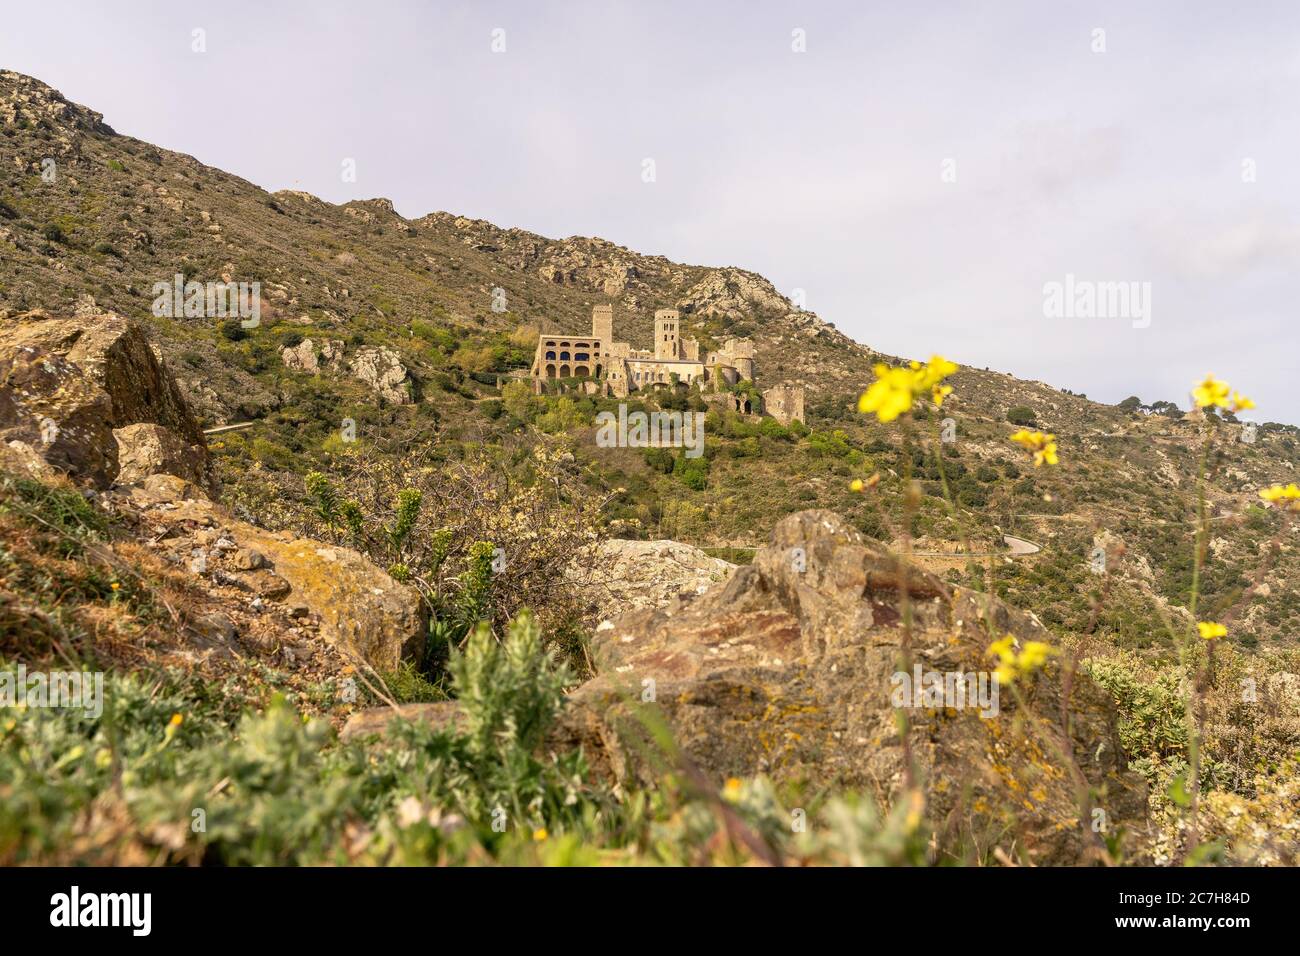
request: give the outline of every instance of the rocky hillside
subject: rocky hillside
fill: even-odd
[[[939,859],[964,859],[972,846],[998,844],[1010,812],[1024,859],[1039,863],[1083,863],[1103,852],[1101,841],[1073,822],[1081,811],[1068,779],[1070,767],[1090,782],[1091,797],[1120,827],[1146,834],[1145,790],[1140,776],[1125,767],[1114,700],[1089,678],[1054,670],[1035,682],[1029,701],[989,701],[955,721],[921,710],[918,750],[893,746],[895,706],[884,689],[901,653],[928,668],[979,669],[991,631],[1031,642],[1049,636],[1036,620],[903,565],[830,512],[806,511],[783,520],[752,566],[739,569],[675,542],[604,541],[587,558],[607,566],[613,586],[591,591],[602,607],[593,645],[598,675],[573,689],[547,737],[548,747],[586,757],[594,782],[653,788],[660,772],[628,729],[645,703],[659,704],[693,774],[708,782],[759,775],[780,782],[865,791],[881,805],[906,804],[921,774],[920,798],[939,820],[957,814],[963,822],[935,836]],[[252,705],[266,683],[293,688],[299,706],[342,723],[344,741],[377,748],[411,722],[444,732],[466,733],[475,722],[472,698],[358,710],[354,674],[377,683],[425,659],[428,605],[417,588],[393,579],[353,549],[256,528],[217,504],[205,488],[208,460],[184,400],[134,324],[113,315],[63,319],[34,314],[6,325],[0,347],[0,527],[5,571],[3,652],[38,667],[51,646],[123,672],[183,670],[190,679],[224,680]],[[1073,712],[1070,751],[1050,757],[1054,727],[1019,718],[989,722],[1003,711],[1026,712],[1030,704]],[[73,578],[85,593],[61,615],[41,580],[52,574]],[[1034,796],[1008,811],[1000,798],[1008,787]],[[106,597],[93,591],[94,575],[112,576]],[[948,786],[951,779],[976,781],[970,793]],[[1145,843],[1134,839],[1129,853],[1143,855]]]
[[[933,848],[984,862],[999,833],[1033,833],[1030,855],[1058,861],[1117,851],[1060,824],[1082,804],[1043,782],[1067,775],[1146,841],[1124,858],[1169,861],[1191,853],[1181,808],[1190,759],[1187,714],[1204,730],[1202,797],[1234,859],[1264,862],[1295,854],[1230,832],[1239,820],[1265,832],[1289,825],[1287,775],[1300,740],[1300,542],[1291,516],[1259,499],[1261,487],[1295,481],[1300,445],[1297,428],[1184,413],[1185,396],[1151,396],[1120,408],[985,369],[961,368],[944,403],[904,427],[857,411],[881,356],[786,300],[766,279],[739,268],[681,265],[594,238],[551,239],[442,212],[407,221],[383,198],[333,205],[304,193],[267,191],[191,158],[125,136],[37,80],[0,71],[0,438],[5,621],[49,655],[71,645],[132,668],[191,666],[207,680],[236,680],[253,708],[277,687],[340,724],[353,709],[321,704],[320,683],[367,669],[382,673],[393,702],[435,703],[439,744],[459,760],[488,759],[456,729],[502,703],[480,683],[484,674],[541,708],[543,723],[620,783],[643,773],[619,743],[621,675],[646,676],[675,687],[671,717],[692,774],[768,774],[787,786],[871,787],[861,770],[930,777],[876,786],[873,798],[901,809],[901,853],[934,861]],[[618,403],[558,389],[538,396],[522,381],[539,329],[585,330],[593,304],[613,301],[619,337],[646,343],[654,309],[673,306],[706,348],[736,335],[756,342],[756,384],[799,383],[808,390],[806,421],[789,425],[716,407],[683,386],[631,407],[708,410],[704,456],[597,445],[593,418]],[[982,724],[923,719],[928,745],[904,759],[886,733],[891,710],[857,706],[905,644],[895,624],[916,597],[915,651],[939,664],[973,666],[989,652],[965,621],[977,610],[1022,645],[1048,644],[1072,663],[1045,666],[1031,700],[1054,708],[1075,693],[1084,736],[1054,758],[1031,728],[1009,762]],[[211,318],[154,308],[179,274],[184,281],[260,284],[259,314]],[[928,845],[906,805],[917,792],[927,808],[973,815],[979,826]],[[522,761],[535,771],[536,800],[570,808],[613,797],[564,792],[577,770]],[[1042,468],[1009,437],[1022,427],[1055,434],[1060,462]],[[580,676],[598,709],[585,724],[555,719]],[[1224,639],[1190,657],[1181,639],[1200,619],[1225,623]],[[519,653],[499,660],[487,643],[466,663],[480,619]],[[913,596],[894,568],[903,547],[922,552]],[[574,670],[553,678],[533,653],[543,647]],[[793,547],[812,563],[794,577],[777,563]],[[486,795],[457,793],[456,806],[482,817]],[[973,781],[963,795],[937,791],[946,777]],[[1139,812],[1134,774],[1148,787],[1149,814]],[[1200,563],[1194,542],[1200,514],[1208,527]],[[604,624],[628,609],[634,633]],[[1005,549],[1007,533],[1033,546]]]
[[[470,445],[513,445],[539,420],[550,435],[567,434],[594,494],[617,493],[608,512],[618,534],[673,537],[705,546],[752,548],[775,520],[801,506],[845,511],[868,534],[887,535],[873,506],[846,492],[850,479],[880,471],[887,487],[905,471],[897,430],[870,423],[852,407],[879,356],[783,298],[764,278],[740,269],[681,265],[592,237],[555,240],[442,212],[406,221],[382,198],[334,206],[302,193],[272,193],[187,157],[115,133],[102,117],[31,78],[4,71],[0,76],[0,317],[34,308],[90,314],[106,310],[146,322],[203,426],[253,419],[257,427],[213,442],[215,468],[235,499],[270,526],[290,524],[304,471],[331,465],[343,424],[353,421],[362,439],[391,447],[436,441],[439,455]],[[1123,410],[991,371],[963,369],[945,411],[956,423],[948,476],[974,536],[995,546],[1008,530],[1040,544],[1051,574],[1011,574],[1008,592],[1071,628],[1085,615],[1077,596],[1097,540],[1120,542],[1129,558],[1123,572],[1134,606],[1106,624],[1132,646],[1159,640],[1138,606],[1162,599],[1179,603],[1189,542],[1198,430],[1184,420]],[[756,340],[759,386],[792,381],[808,387],[808,435],[801,438],[715,417],[707,445],[707,464],[689,472],[624,449],[599,449],[581,429],[598,408],[588,400],[557,418],[554,399],[502,409],[497,382],[527,366],[537,328],[584,329],[593,303],[614,301],[618,326],[634,343],[647,340],[654,308],[679,308],[687,331],[708,343],[739,334]],[[1229,569],[1210,583],[1215,600],[1228,603],[1245,590],[1258,553],[1258,487],[1294,478],[1300,452],[1296,428],[1268,424],[1211,462],[1211,508],[1220,516],[1214,547]],[[262,283],[261,324],[153,316],[154,284],[186,280]],[[1269,606],[1249,609],[1242,635],[1253,641],[1293,641],[1300,625],[1300,600],[1294,597],[1295,552],[1288,540],[1268,573]],[[1070,472],[1023,469],[1007,440],[1011,411],[1057,437]],[[961,536],[939,501],[940,477],[932,462],[916,462],[928,495],[918,532],[941,543]],[[504,290],[505,311],[493,311],[495,289]]]

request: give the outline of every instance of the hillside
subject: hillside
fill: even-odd
[[[593,238],[556,240],[439,212],[408,222],[380,198],[334,206],[303,193],[270,193],[197,161],[114,133],[101,117],[30,78],[0,73],[4,162],[0,182],[0,316],[38,307],[57,312],[95,307],[148,321],[205,427],[256,418],[260,427],[223,443],[237,461],[224,477],[238,486],[247,452],[271,471],[319,459],[326,438],[347,417],[380,440],[498,441],[512,423],[480,414],[498,376],[527,366],[530,339],[510,340],[519,329],[588,329],[592,304],[613,302],[617,333],[636,344],[648,342],[653,309],[674,306],[705,348],[724,336],[747,335],[755,340],[759,387],[786,382],[806,387],[811,429],[843,433],[848,444],[780,441],[731,429],[711,445],[708,487],[693,493],[620,449],[611,454],[580,442],[574,453],[592,459],[604,488],[628,488],[616,516],[638,522],[644,534],[673,536],[708,546],[755,545],[763,529],[796,507],[826,506],[859,511],[867,531],[873,521],[845,490],[850,477],[882,467],[898,473],[894,435],[851,410],[877,356],[808,312],[798,311],[763,278],[740,269],[680,265]],[[1154,573],[1157,592],[1174,599],[1179,580],[1168,569],[1173,549],[1191,539],[1178,533],[1177,522],[1194,514],[1186,484],[1193,471],[1196,430],[1164,416],[1133,414],[996,372],[965,369],[955,379],[957,493],[986,540],[997,541],[989,522],[1047,545],[1047,558],[1078,585],[1095,533],[1115,535]],[[1213,476],[1215,510],[1244,517],[1220,524],[1220,550],[1240,572],[1226,572],[1219,594],[1232,595],[1254,554],[1243,525],[1257,504],[1253,489],[1293,477],[1300,453],[1295,427],[1263,425],[1253,446],[1241,442]],[[412,408],[379,408],[365,387],[344,377],[308,376],[285,368],[280,350],[305,338],[344,340],[349,347],[390,346],[400,354],[420,399]],[[263,288],[262,326],[251,335],[208,320],[160,319],[150,314],[153,286],[178,273],[196,280],[261,281]],[[1016,474],[1010,494],[993,492],[991,475],[1006,476],[1016,457],[1005,443],[1007,410],[1020,404],[1033,410],[1038,427],[1056,433],[1073,467],[1069,477]],[[1300,620],[1300,605],[1272,606],[1249,618],[1254,639],[1292,641]],[[1048,604],[1068,595],[1033,590],[1022,596]],[[494,288],[505,289],[507,312],[492,311]],[[954,529],[940,525],[921,533],[954,541]],[[47,157],[56,163],[53,183],[40,177]],[[1146,595],[1145,571],[1132,582]],[[778,480],[798,474],[797,489]]]
[[[812,508],[835,512],[873,547],[908,548],[947,586],[991,592],[1069,646],[1083,646],[1124,672],[1110,681],[1129,744],[1152,747],[1149,708],[1181,664],[1177,635],[1197,619],[1230,621],[1222,665],[1236,677],[1288,681],[1300,670],[1300,560],[1294,524],[1259,500],[1259,488],[1297,480],[1300,428],[1266,423],[1243,439],[1241,422],[1224,414],[1206,468],[1210,563],[1197,578],[1199,613],[1189,613],[1203,421],[1163,405],[1164,414],[1125,410],[988,369],[961,368],[940,413],[954,422],[956,441],[940,443],[938,414],[920,412],[916,436],[856,410],[877,362],[897,364],[794,305],[761,276],[737,267],[686,266],[594,238],[553,239],[439,211],[408,221],[381,198],[332,205],[304,192],[271,192],[189,157],[118,134],[100,116],[31,78],[0,70],[0,323],[30,321],[33,309],[53,315],[121,315],[146,327],[201,427],[254,423],[208,439],[213,473],[226,507],[248,526],[324,539],[342,535],[307,475],[316,471],[373,510],[374,526],[396,520],[393,493],[409,480],[440,501],[430,531],[496,494],[508,502],[541,473],[557,491],[535,515],[580,514],[572,540],[545,553],[520,543],[529,561],[498,620],[535,601],[539,582],[555,574],[545,563],[581,538],[674,538],[744,564],[783,518]],[[674,308],[704,349],[738,336],[756,343],[756,387],[796,383],[807,390],[807,421],[793,425],[711,409],[699,464],[667,451],[597,447],[593,416],[618,402],[575,393],[539,395],[509,384],[527,371],[538,330],[585,331],[595,304],[614,304],[616,335],[640,347],[650,341],[654,309]],[[1299,700],[1288,700],[1268,727],[1243,724],[1225,696],[1212,717],[1223,792],[1257,798],[1253,773],[1272,774],[1297,742]],[[259,282],[262,289],[260,323],[155,315],[155,286],[178,275],[201,282]],[[536,530],[522,504],[508,518],[494,514],[441,551],[456,587],[473,566],[472,542],[487,539],[509,551]],[[591,608],[558,607],[539,616],[575,669],[590,669]],[[1038,468],[1008,437],[1023,424],[1058,436],[1061,466]],[[1135,759],[1163,806],[1173,764],[1164,752]],[[399,581],[417,565],[397,547],[378,562]],[[1042,548],[1013,556],[1003,549],[1006,533]],[[706,408],[698,395],[684,389],[669,398],[679,408]],[[920,500],[907,504],[908,475],[919,481]],[[1184,407],[1186,396],[1142,396]],[[876,477],[864,493],[850,483]],[[339,438],[352,422],[357,441]]]

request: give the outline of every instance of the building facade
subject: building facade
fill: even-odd
[[[601,303],[593,308],[591,335],[575,335],[547,332],[540,334],[530,375],[538,392],[547,380],[582,379],[584,391],[624,398],[635,392],[671,386],[675,381],[690,385],[698,382],[703,390],[719,391],[743,381],[755,381],[756,374],[754,344],[748,339],[728,339],[720,349],[701,355],[698,339],[682,336],[679,312],[668,308],[655,311],[652,348],[640,349],[614,339],[613,306]],[[770,391],[783,424],[803,416],[803,388],[796,386],[780,386]]]
[[[702,360],[698,340],[681,335],[680,316],[676,310],[662,309],[655,312],[653,344],[649,349],[634,349],[629,343],[613,341],[613,306],[606,304],[594,306],[591,333],[588,337],[546,332],[540,335],[530,374],[540,388],[542,381],[558,379],[594,379],[604,387],[599,389],[616,396],[678,382],[721,387],[752,379],[755,373],[753,344],[747,340],[729,339],[719,351],[708,353]]]

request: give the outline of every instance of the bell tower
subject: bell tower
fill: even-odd
[[[660,309],[655,312],[655,330],[654,353],[656,360],[675,360],[681,358],[678,339],[679,314],[676,310],[666,309]]]

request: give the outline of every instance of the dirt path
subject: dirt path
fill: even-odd
[[[999,557],[1022,557],[1042,552],[1042,545],[1011,535],[1004,535],[1003,540],[1009,550],[990,552],[912,552],[911,557],[947,558],[965,560],[970,558]],[[713,550],[740,550],[755,551],[759,546],[747,543],[733,543],[723,546],[711,546]]]
[[[937,557],[957,559],[980,558],[993,556],[1002,557],[1021,557],[1038,553],[1043,549],[1040,545],[1021,538],[1009,535],[1003,535],[1003,541],[1008,547],[1008,551],[1000,552],[913,552],[912,557]]]

